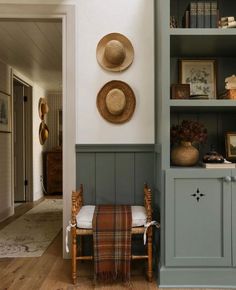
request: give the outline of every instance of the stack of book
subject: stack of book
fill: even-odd
[[[221,28],[235,28],[236,26],[236,22],[234,16],[227,16],[225,17],[221,17],[220,22],[219,24]]]
[[[185,12],[183,19],[183,27],[186,28],[217,28],[218,24],[219,12],[217,8],[217,1],[191,1],[186,11]]]

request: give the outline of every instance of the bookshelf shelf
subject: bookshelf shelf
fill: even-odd
[[[222,108],[223,110],[226,108],[236,108],[236,100],[222,100],[218,99],[206,100],[192,100],[188,99],[190,100],[171,100],[169,101],[169,105],[172,107],[182,107],[180,106],[187,107],[193,107],[197,108],[206,107],[210,109],[211,107]]]
[[[226,29],[218,28],[169,28],[169,31],[170,35],[190,35],[211,36],[215,36],[213,35],[220,36],[225,36],[230,35],[228,36],[236,35],[236,28],[230,28]]]
[[[176,112],[190,113],[203,112],[234,112],[235,115],[236,107],[236,101],[232,100],[170,100],[169,104],[170,110],[171,113]]]

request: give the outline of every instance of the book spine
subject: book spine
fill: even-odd
[[[183,20],[182,23],[183,28],[188,28],[191,26],[189,25],[190,19],[189,10],[186,10],[184,14]]]
[[[216,28],[218,27],[217,20],[217,3],[216,1],[212,1],[211,4],[211,28]]]
[[[197,2],[197,28],[204,28],[204,2]]]
[[[211,26],[211,3],[206,1],[204,3],[204,27],[206,28],[210,28]]]
[[[197,26],[197,3],[195,2],[190,2],[190,28],[196,28]]]

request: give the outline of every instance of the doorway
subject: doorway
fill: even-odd
[[[14,203],[25,202],[32,201],[33,184],[32,171],[32,108],[32,87],[15,76],[13,76],[13,119],[14,135],[13,139],[14,141],[13,145],[14,157]]]
[[[76,111],[75,107],[77,80],[76,68],[78,64],[76,56],[76,21],[77,1],[74,1],[70,4],[46,4],[39,0],[35,0],[33,5],[31,1],[26,1],[27,5],[7,3],[0,4],[0,18],[5,19],[7,14],[8,19],[13,19],[20,18],[24,19],[53,18],[58,18],[62,19],[63,25],[63,192],[64,196],[63,201],[63,228],[66,227],[70,218],[70,202],[71,190],[75,188],[76,182],[76,154],[75,150],[76,136]],[[65,251],[65,231],[63,231],[63,257],[70,257]]]

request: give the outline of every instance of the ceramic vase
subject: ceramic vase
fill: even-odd
[[[199,151],[190,143],[192,142],[181,141],[180,144],[173,148],[171,152],[171,158],[172,164],[180,166],[195,166],[199,159]]]

